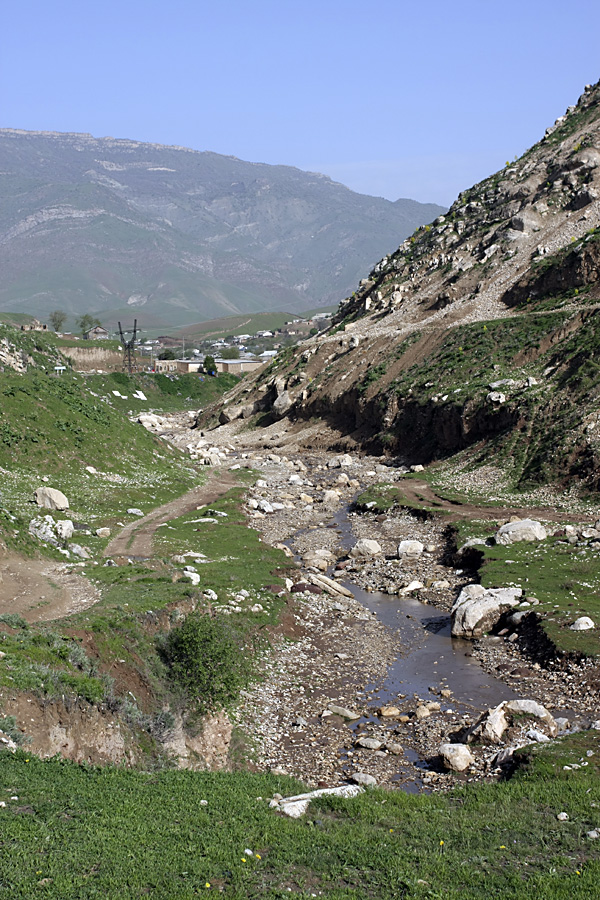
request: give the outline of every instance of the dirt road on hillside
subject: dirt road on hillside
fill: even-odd
[[[539,519],[547,521],[565,521],[582,522],[593,521],[592,517],[581,513],[571,515],[563,510],[546,507],[490,506],[479,506],[471,503],[445,499],[437,494],[427,482],[407,479],[397,483],[400,491],[411,505],[426,507],[437,513],[444,513],[444,521],[455,521],[466,518],[481,520],[506,520],[513,517]]]
[[[0,615],[15,614],[20,615],[30,623],[43,622],[65,617],[81,611],[97,602],[101,596],[96,588],[82,575],[72,572],[69,564],[50,560],[38,559],[26,559],[10,551],[0,557]]]
[[[158,526],[187,513],[202,505],[207,505],[215,501],[238,483],[234,475],[227,471],[216,470],[206,485],[199,485],[180,497],[155,509],[149,514],[126,526],[122,530],[107,546],[104,552],[104,557],[152,557],[152,543],[154,534]]]
[[[72,570],[72,563],[40,559],[25,559],[9,550],[0,556],[0,615],[18,614],[31,623],[46,622],[76,614],[98,602],[101,594],[88,579]],[[206,485],[199,485],[181,497],[154,510],[146,516],[125,527],[107,546],[104,557],[134,556],[147,557],[152,556],[152,539],[158,525],[184,514],[198,506],[211,503],[228,491],[237,483],[234,475],[226,471],[216,470]]]

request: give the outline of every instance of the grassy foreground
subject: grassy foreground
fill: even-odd
[[[0,754],[0,839],[0,896],[38,898],[127,900],[144,897],[184,900],[215,891],[231,898],[266,897],[391,898],[543,898],[549,900],[598,897],[600,843],[586,834],[600,825],[600,795],[597,764],[600,741],[596,732],[573,736],[536,753],[508,783],[459,789],[450,795],[419,796],[373,789],[353,800],[325,799],[313,802],[305,819],[290,820],[269,809],[267,801],[275,790],[289,796],[301,787],[289,778],[243,773],[142,772],[116,768],[92,768],[58,760],[41,761],[23,752]],[[576,761],[582,768],[564,772],[562,765]],[[568,813],[568,821],[556,820],[560,812]]]

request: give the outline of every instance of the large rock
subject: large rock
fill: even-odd
[[[548,710],[542,705],[533,700],[527,699],[518,699],[505,703],[505,709],[512,714],[532,716],[541,720],[546,726],[549,732],[553,737],[558,733],[558,727],[554,718]]]
[[[275,413],[282,416],[292,407],[293,403],[292,399],[287,391],[285,391],[279,395],[273,403],[273,407],[272,408]]]
[[[74,532],[74,523],[70,520],[58,520],[55,526],[56,534],[63,540],[69,540],[73,536]]]
[[[593,629],[595,626],[594,621],[590,617],[584,616],[576,619],[570,627],[571,630],[577,631],[581,631]]]
[[[53,517],[49,515],[43,517],[37,517],[31,520],[28,527],[29,533],[38,539],[54,546],[58,546],[59,542],[55,532],[55,523]]]
[[[357,542],[350,552],[351,557],[373,557],[382,553],[382,549],[379,543],[374,540],[363,538]]]
[[[505,731],[510,726],[505,714],[505,704],[502,703],[496,707],[489,709],[481,715],[477,721],[467,732],[465,737],[467,742],[480,741],[495,744],[501,742]]]
[[[419,558],[422,554],[425,546],[420,542],[416,540],[402,540],[398,546],[398,558],[403,559],[410,560]]]
[[[376,786],[377,782],[375,777],[367,773],[360,772],[356,772],[350,776],[351,780],[356,784],[366,787],[372,787]]]
[[[543,724],[548,735],[555,737],[558,732],[558,727],[556,721],[546,708],[535,701],[528,699],[517,699],[510,701],[504,701],[494,708],[488,709],[468,731],[465,736],[466,742],[480,741],[487,744],[496,744],[501,742],[508,727],[515,724],[516,717],[526,716],[536,718]]]
[[[222,425],[227,424],[241,417],[243,413],[243,407],[239,406],[230,406],[232,407],[227,407],[222,410],[219,417],[219,423]]]
[[[473,756],[468,748],[462,744],[455,744],[445,743],[439,746],[439,753],[442,759],[445,768],[458,772],[466,771],[475,761]]]
[[[35,501],[38,506],[49,509],[64,510],[69,509],[69,502],[66,496],[59,490],[44,486],[35,490]]]
[[[542,540],[546,539],[547,535],[546,529],[539,521],[528,519],[508,523],[502,526],[495,535],[495,539],[498,544],[505,545],[509,545],[517,542]]]
[[[466,585],[459,595],[451,611],[452,631],[452,636],[470,639],[476,639],[492,628],[506,610],[510,609],[519,604],[519,599],[522,595],[522,588],[502,588],[486,589],[477,584]]]

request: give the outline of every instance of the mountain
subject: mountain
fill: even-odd
[[[595,490],[600,486],[600,191],[600,83],[587,87],[576,105],[570,107],[523,156],[460,195],[447,213],[416,232],[393,253],[383,258],[340,307],[329,332],[304,342],[296,353],[280,358],[260,377],[253,394],[248,383],[229,399],[235,416],[242,401],[295,420],[301,444],[303,421],[320,416],[322,445],[383,451],[410,465],[455,457],[467,472],[493,466],[517,489],[552,482]],[[305,441],[316,441],[312,431]]]
[[[91,311],[107,324],[142,313],[146,327],[163,327],[239,313],[273,309],[297,311],[334,302],[352,287],[363,270],[417,226],[437,216],[443,208],[410,200],[391,201],[357,194],[325,176],[289,167],[252,163],[214,153],[89,135],[2,129],[0,133],[0,265],[3,275],[0,291],[0,308],[42,316],[58,306],[73,315]]]

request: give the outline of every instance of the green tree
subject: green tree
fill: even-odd
[[[173,360],[177,358],[177,354],[176,354],[175,350],[171,349],[172,348],[168,348],[161,351],[158,356],[158,360]]]
[[[83,336],[87,333],[93,328],[101,325],[100,320],[94,317],[89,314],[84,314],[77,319],[77,324]]]
[[[215,360],[213,356],[209,354],[207,354],[204,359],[203,365],[204,369],[207,373],[211,373],[216,374],[217,369]]]
[[[51,312],[48,318],[55,332],[60,332],[67,318],[67,314],[63,311],[58,309]]]
[[[226,348],[222,353],[222,359],[239,359],[240,355],[239,347],[232,347],[230,348]]]

